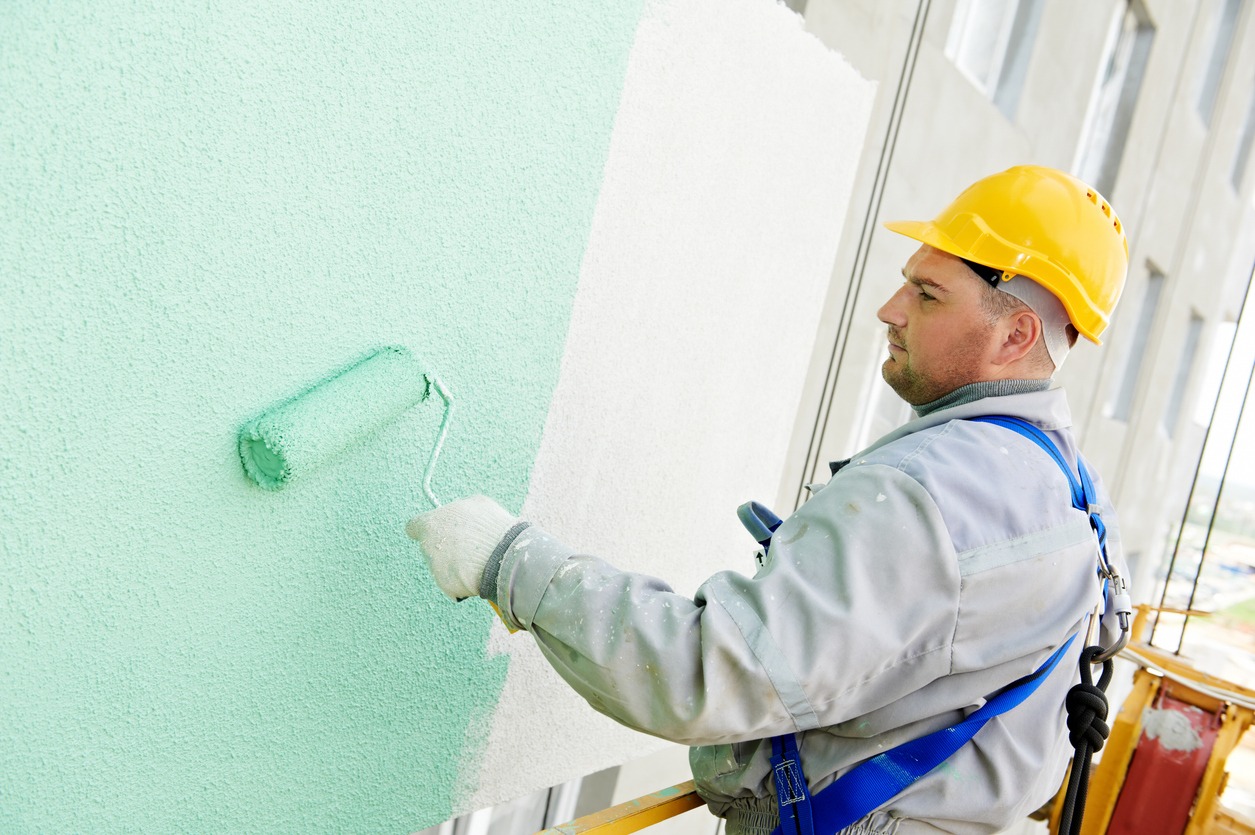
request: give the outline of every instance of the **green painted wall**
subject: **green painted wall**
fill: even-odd
[[[276,494],[246,481],[235,450],[237,428],[249,417],[383,344],[408,345],[448,382],[459,405],[433,486],[446,498],[481,490],[519,507],[552,391],[640,2],[574,4],[552,1],[332,4],[120,1],[88,4],[9,2],[0,16],[0,773],[0,831],[409,831],[446,819],[466,788],[504,677],[503,659],[485,659],[486,608],[448,604],[433,587],[402,524],[425,505],[420,482],[441,414],[432,400],[338,462]]]

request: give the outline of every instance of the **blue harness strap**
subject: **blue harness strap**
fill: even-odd
[[[1074,633],[1034,672],[1009,686],[960,722],[898,746],[861,763],[813,796],[808,804],[804,799],[794,800],[788,808],[781,797],[780,770],[773,755],[782,824],[773,831],[773,835],[793,835],[798,832],[809,835],[813,832],[835,833],[862,819],[938,766],[956,752],[993,718],[1020,705],[1033,693],[1055,668],[1078,636]],[[773,754],[782,744],[796,752],[795,734],[787,734],[773,739]],[[798,829],[794,821],[805,817],[812,818],[815,829]],[[802,805],[810,805],[809,815],[797,809]]]
[[[795,734],[787,734],[772,738],[772,753],[771,760],[781,822],[776,831],[794,835],[814,835],[814,828],[812,796],[802,768]]]
[[[1022,704],[1052,672],[1078,636],[1073,633],[1036,671],[1009,685],[960,722],[900,745],[861,763],[812,796],[802,769],[795,733],[772,738],[772,763],[781,823],[771,835],[812,835],[816,832],[835,833],[859,821],[951,757],[993,718]],[[981,416],[970,420],[998,425],[1026,437],[1050,455],[1068,479],[1073,507],[1088,513],[1106,563],[1106,529],[1099,512],[1094,484],[1083,462],[1078,460],[1079,478],[1073,474],[1061,452],[1045,433],[1022,419],[1006,416]],[[772,534],[781,520],[756,501],[742,506],[737,513],[760,546],[769,547]]]

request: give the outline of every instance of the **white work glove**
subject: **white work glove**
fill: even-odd
[[[438,587],[454,601],[478,596],[486,565],[495,548],[518,520],[493,500],[479,495],[457,500],[431,511],[420,514],[409,521],[406,528],[408,535],[419,542]]]

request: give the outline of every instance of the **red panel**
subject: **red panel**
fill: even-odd
[[[1219,723],[1216,716],[1172,698],[1164,696],[1154,708],[1148,708],[1144,717],[1143,728],[1108,830],[1108,835],[1179,835],[1186,827],[1197,790],[1215,742]]]

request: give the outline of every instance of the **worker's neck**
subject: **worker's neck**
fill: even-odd
[[[929,403],[914,406],[913,410],[918,418],[940,410],[970,403],[984,398],[1026,393],[1046,390],[1052,385],[1052,379],[1015,379],[984,381],[967,384]]]

